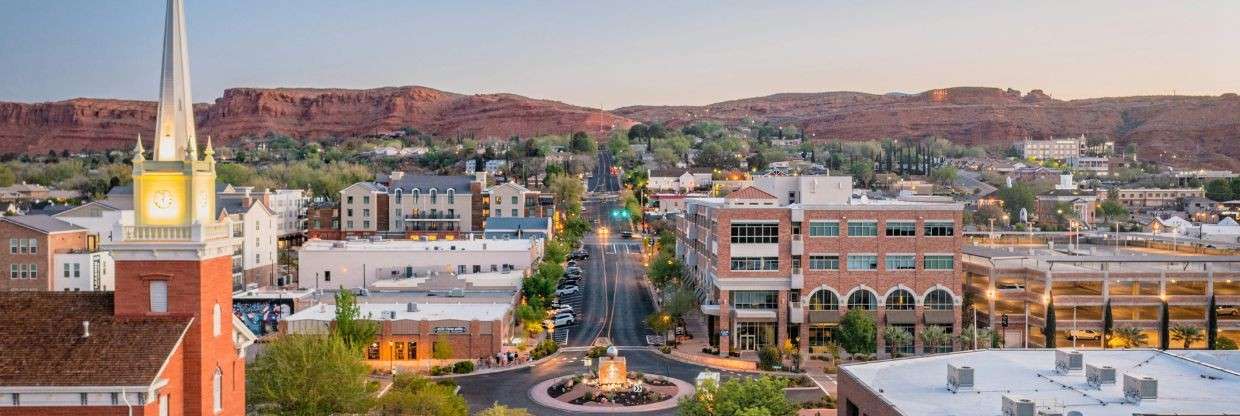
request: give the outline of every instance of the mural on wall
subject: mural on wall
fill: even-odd
[[[286,301],[261,301],[257,302],[233,302],[234,313],[255,335],[260,336],[277,331],[277,324],[282,317],[291,313],[291,305]]]

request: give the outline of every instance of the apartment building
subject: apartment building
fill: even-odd
[[[961,296],[960,259],[962,204],[871,199],[853,194],[851,177],[817,176],[782,177],[756,176],[754,185],[720,198],[688,198],[683,216],[677,220],[677,254],[683,262],[687,275],[695,282],[710,331],[710,342],[725,353],[755,351],[790,340],[805,354],[824,352],[844,312],[858,308],[874,315],[880,326],[900,327],[917,335],[928,326],[939,326],[952,333],[959,333]],[[899,348],[902,353],[947,350],[951,345],[924,346],[916,335],[917,343]],[[886,351],[882,337],[878,337],[879,351]]]
[[[110,291],[115,289],[115,262],[110,253],[102,251],[81,250],[58,254],[54,255],[52,273],[54,291]]]
[[[46,215],[28,215],[0,217],[0,241],[8,241],[8,250],[0,253],[0,270],[8,270],[8,279],[0,279],[0,291],[44,291],[59,290],[53,276],[58,255],[90,252],[97,248],[98,243],[85,229]]]
[[[248,286],[275,286],[280,284],[276,266],[278,260],[277,245],[280,221],[276,213],[266,206],[264,200],[251,198],[235,199],[217,198],[216,207],[220,212],[220,220],[227,220],[231,223],[233,243],[233,290],[238,291]]]
[[[1022,155],[1028,159],[1042,159],[1067,160],[1081,157],[1086,145],[1086,140],[1083,136],[1079,138],[1071,138],[1040,140],[1026,140],[1019,145]]]
[[[309,202],[306,191],[299,189],[272,189],[258,190],[253,187],[245,187],[228,185],[216,195],[222,200],[255,200],[262,201],[264,206],[273,213],[276,227],[276,235],[280,240],[301,239],[305,226],[305,211]]]
[[[385,186],[371,182],[359,182],[340,190],[339,224],[341,233],[345,236],[357,236],[372,235],[379,231],[389,231],[387,203],[387,190]]]
[[[418,240],[385,240],[378,237],[367,239],[340,241],[310,240],[297,251],[302,287],[358,288],[367,287],[382,279],[417,279],[439,274],[500,273],[510,272],[520,274],[532,267],[542,257],[542,244],[533,239],[479,239],[426,241]]]
[[[1203,188],[1171,188],[1167,189],[1151,188],[1131,188],[1127,189],[1121,188],[1118,192],[1118,201],[1129,208],[1170,208],[1179,207],[1181,199],[1190,198],[1203,198],[1205,193]]]
[[[553,195],[531,190],[511,181],[488,188],[483,198],[485,206],[483,217],[540,217],[549,218],[554,212],[554,200]]]
[[[1165,313],[1170,327],[1184,325],[1207,329],[1212,314],[1217,323],[1215,335],[1240,342],[1240,273],[1240,256],[1187,255],[1105,245],[1095,246],[1087,242],[1074,255],[1048,247],[967,245],[963,249],[965,290],[974,294],[972,307],[979,311],[979,320],[1002,334],[1008,347],[1102,347],[1104,331],[1128,327],[1138,328],[1145,336],[1145,346],[1167,345],[1169,335],[1160,330],[1160,321]],[[1049,307],[1054,309],[1054,340],[1044,337]],[[1205,347],[1209,338],[1193,343],[1192,348]]]

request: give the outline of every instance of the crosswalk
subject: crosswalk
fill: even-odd
[[[633,242],[631,243],[610,243],[607,248],[607,254],[626,254],[630,253],[637,254],[641,254],[641,243]]]

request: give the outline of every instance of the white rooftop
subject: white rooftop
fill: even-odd
[[[524,270],[512,270],[507,272],[487,272],[451,275],[452,279],[458,279],[475,287],[519,287],[525,275]],[[376,289],[416,289],[422,287],[433,279],[429,276],[389,279],[378,280],[371,283],[370,287]]]
[[[489,321],[502,319],[512,306],[508,303],[416,303],[416,312],[408,312],[408,303],[360,303],[359,316],[372,320],[412,320],[416,321],[453,320],[472,320]],[[283,319],[289,321],[311,320],[316,321],[334,321],[336,305],[321,303],[307,308]],[[384,312],[395,312],[395,319],[384,318]]]
[[[530,239],[481,239],[425,241],[417,240],[315,240],[311,239],[300,248],[301,251],[528,251],[533,246]]]
[[[1083,371],[1062,375],[1055,372],[1055,349],[1030,349],[1026,350],[986,350],[844,365],[840,371],[850,374],[905,415],[968,415],[989,416],[1002,414],[1001,402],[1003,395],[1035,401],[1038,410],[1061,412],[1076,411],[1089,416],[1130,416],[1134,414],[1213,414],[1236,413],[1240,406],[1240,374],[1160,351],[1145,349],[1123,350],[1082,350],[1084,365],[1102,365],[1115,367],[1117,383],[1096,389],[1088,386]],[[1156,399],[1134,402],[1125,399],[1122,389],[1124,374],[1154,377],[1158,382]],[[954,393],[946,388],[948,364],[974,367],[974,388]]]

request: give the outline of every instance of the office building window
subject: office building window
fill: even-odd
[[[908,270],[915,270],[915,256],[911,255],[887,255],[885,258],[885,266],[887,271]]]
[[[11,279],[16,279],[20,276],[19,275],[18,269],[20,267],[16,264],[11,264],[10,267],[10,275]]]
[[[839,309],[839,300],[833,292],[825,289],[820,289],[812,294],[809,299],[808,306],[809,310],[815,310],[819,311],[824,310],[835,310]]]
[[[810,226],[809,235],[812,237],[839,236],[839,223],[836,221],[811,221]]]
[[[731,223],[731,243],[736,244],[773,244],[778,243],[779,227],[779,223]]]
[[[924,235],[929,236],[950,236],[954,235],[954,222],[926,222],[924,227],[925,231]]]
[[[928,255],[923,257],[923,268],[927,270],[954,270],[954,257],[950,255]]]
[[[730,303],[732,307],[743,309],[776,309],[778,306],[778,291],[772,291],[758,290],[756,291],[751,290],[747,291],[732,291],[730,294]]]
[[[848,221],[848,236],[877,236],[878,232],[877,221]]]
[[[38,253],[38,240],[36,239],[31,239],[29,240],[30,252],[31,254],[35,254]]]
[[[354,202],[354,197],[352,196],[347,196],[346,199],[346,203],[351,204],[355,203]]]
[[[363,196],[362,201],[363,204],[369,204],[370,202],[370,197],[368,196]]]
[[[730,261],[732,271],[771,271],[778,270],[778,257],[733,257]]]
[[[833,255],[827,256],[825,255],[811,255],[809,258],[809,270],[839,270],[839,255]]]
[[[847,263],[848,269],[850,271],[877,270],[878,266],[877,255],[849,255]]]
[[[953,309],[954,301],[950,293],[942,289],[936,289],[928,293],[923,304],[926,309],[939,310],[949,310]]]
[[[915,222],[889,222],[886,223],[885,236],[892,236],[902,237],[906,236],[915,236],[916,232]]]
[[[902,289],[898,289],[887,296],[885,303],[885,309],[890,310],[911,310],[915,308],[915,298],[909,291]]]
[[[516,217],[519,216],[518,211],[518,209],[511,209],[511,215],[512,217]]]
[[[848,309],[854,309],[873,310],[877,309],[877,303],[876,296],[871,292],[862,288],[852,293],[849,297],[847,305]]]
[[[18,240],[14,238],[10,238],[10,254],[14,254],[18,253]]]

